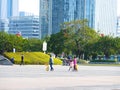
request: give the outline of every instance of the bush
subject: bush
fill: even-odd
[[[80,59],[79,59],[77,63],[82,64],[88,64],[88,61]]]
[[[15,52],[17,53],[9,52],[5,52],[4,54],[8,59],[12,59],[10,58],[14,57],[15,63],[16,64],[20,64],[21,58],[21,54],[25,55],[24,56],[24,60],[25,64],[38,64],[42,65],[50,63],[49,62],[49,60],[50,56],[41,52]],[[60,59],[56,58],[54,58],[54,64],[61,65],[62,63],[62,61]]]
[[[89,62],[116,62],[116,60],[92,60]]]

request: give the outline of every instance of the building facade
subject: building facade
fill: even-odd
[[[0,18],[2,19],[6,19],[13,16],[18,16],[19,15],[19,11],[18,10],[19,4],[18,0],[0,0]]]
[[[13,17],[9,18],[9,29],[8,33],[13,34],[22,34],[20,35],[24,38],[39,38],[39,17],[37,16],[26,16],[22,17]]]
[[[9,26],[8,28],[9,23],[8,19],[0,19],[0,31],[8,32],[9,28]]]
[[[95,1],[93,0],[40,0],[40,25],[41,37],[46,37],[44,36],[54,34],[60,31],[60,25],[64,22],[68,22],[74,20],[88,19],[89,22],[88,25],[93,28],[94,26],[94,9],[95,11],[94,5]]]
[[[48,6],[48,2],[49,4],[48,0],[44,0],[42,1],[40,0],[40,12],[39,10],[40,15],[39,13],[40,19],[39,17],[40,21],[40,34],[41,32],[40,37],[41,38],[48,35],[48,20],[49,22],[48,17],[48,8],[49,10]],[[41,35],[42,33],[42,37]]]
[[[118,17],[117,20],[117,36],[120,37],[120,17]]]
[[[18,3],[19,5],[18,0],[0,0],[0,31],[8,31],[9,29],[8,25],[9,21],[7,20],[11,17],[20,15],[19,14],[18,7],[19,7]]]
[[[64,22],[68,22],[73,20],[77,20],[86,19],[88,20],[88,26],[94,29],[98,32],[103,33],[106,35],[114,34],[115,35],[116,28],[117,14],[117,9],[116,4],[117,6],[117,1],[115,0],[40,0],[40,28],[41,36],[42,38],[48,35],[50,35],[56,33],[60,31],[60,25]]]
[[[117,17],[117,0],[96,0],[95,5],[96,3],[95,8],[95,30],[102,34],[106,35],[110,35],[116,37],[116,31]]]
[[[34,14],[29,12],[20,11],[19,14],[20,17],[25,16],[34,16]]]

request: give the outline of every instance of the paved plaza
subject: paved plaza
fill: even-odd
[[[77,72],[69,71],[68,70],[69,66],[65,66],[55,65],[54,68],[56,70],[52,71],[46,71],[44,65],[22,65],[24,66],[16,65],[10,66],[0,65],[0,90],[120,90],[120,67],[110,66],[81,66],[83,65],[78,66],[78,70],[79,69]]]

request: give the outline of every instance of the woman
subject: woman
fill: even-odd
[[[74,66],[74,71],[77,71],[77,60],[75,55],[74,58],[73,62]]]

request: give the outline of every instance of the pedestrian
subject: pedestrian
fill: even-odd
[[[53,71],[54,70],[53,65],[53,59],[51,54],[50,56],[49,63],[50,67],[50,71]]]
[[[14,57],[13,58],[12,56],[11,61],[14,65]]]
[[[69,70],[67,71],[70,71],[73,67],[73,60],[70,60],[69,63]]]
[[[77,71],[78,70],[77,65],[77,60],[75,55],[74,58],[73,62],[74,66],[74,71]]]
[[[20,65],[24,65],[24,55],[22,53],[21,57],[21,61]]]

